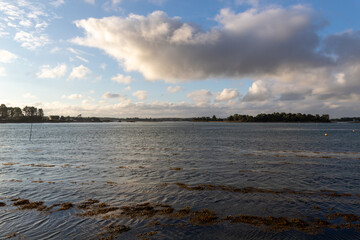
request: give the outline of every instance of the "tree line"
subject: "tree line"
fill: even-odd
[[[44,116],[44,112],[42,108],[37,109],[36,107],[31,106],[27,106],[22,109],[18,107],[8,107],[4,104],[0,104],[0,121],[5,122],[34,122],[43,121]]]
[[[295,113],[285,113],[273,112],[275,113],[268,114],[262,113],[255,116],[237,114],[231,115],[224,119],[218,118],[214,115],[213,117],[205,117],[193,118],[193,121],[218,121],[241,122],[330,122],[329,114],[324,114],[320,116],[319,114],[313,115],[309,114]]]

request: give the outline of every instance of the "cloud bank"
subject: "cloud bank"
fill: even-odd
[[[236,13],[229,9],[222,9],[214,19],[218,25],[206,31],[196,24],[183,22],[180,17],[169,17],[165,12],[157,11],[145,16],[132,14],[127,17],[108,17],[100,19],[91,18],[75,21],[76,26],[84,30],[84,36],[71,40],[77,44],[101,49],[114,58],[128,71],[139,71],[147,80],[162,80],[170,83],[212,79],[239,79],[250,78],[254,82],[240,102],[256,109],[284,109],[286,105],[291,110],[312,109],[311,104],[325,111],[348,109],[353,112],[360,110],[354,105],[360,98],[360,31],[351,30],[326,36],[320,36],[319,32],[328,24],[324,18],[307,6],[297,5],[288,8],[270,7],[262,10],[253,8],[243,12]],[[241,98],[239,93],[229,88],[220,93],[213,93],[204,89],[186,95],[198,106],[205,106],[215,95],[215,104]]]
[[[276,8],[260,11],[253,9],[237,14],[228,9],[223,9],[215,18],[219,25],[207,31],[203,31],[200,26],[188,23],[183,23],[179,17],[170,18],[166,13],[159,11],[153,12],[147,16],[131,15],[125,18],[117,17],[110,17],[99,19],[92,18],[75,21],[76,26],[85,30],[85,37],[78,37],[72,40],[76,44],[99,48],[122,63],[127,71],[140,71],[148,80],[155,80],[159,79],[170,82],[214,78],[239,78],[277,73],[278,71],[314,66],[331,65],[331,59],[317,52],[319,38],[316,32],[327,23],[309,8],[301,6],[296,6],[288,9]]]

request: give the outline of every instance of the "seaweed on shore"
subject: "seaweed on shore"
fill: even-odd
[[[8,238],[12,238],[17,236],[20,234],[17,232],[13,232],[15,233],[8,234],[7,237]]]
[[[13,203],[13,205],[18,207],[23,210],[28,209],[36,209],[40,211],[46,208],[46,206],[44,206],[42,201],[35,202],[31,202],[27,199],[19,199]]]
[[[26,165],[21,165],[21,167],[29,166],[34,167],[38,167],[51,168],[57,166],[55,165],[49,164],[51,165],[47,164],[24,164]]]
[[[179,167],[170,167],[169,170],[179,171],[183,169]]]
[[[126,216],[133,217],[151,217],[155,215],[164,215],[172,213],[174,210],[171,206],[164,204],[151,204],[147,202],[143,203],[134,205],[126,206],[122,206],[121,209],[122,210],[121,215]]]
[[[90,201],[88,199],[88,202],[81,205],[80,205],[82,208],[88,210],[80,215],[83,216],[96,216],[102,214],[104,214],[115,211],[119,209],[119,207],[115,207],[109,206],[108,205],[104,203],[99,203],[97,204],[94,202],[98,200]]]
[[[16,165],[21,163],[11,162],[6,162],[8,163],[3,163],[4,166],[11,166]]]
[[[70,209],[71,208],[75,206],[71,203],[69,202],[64,203],[60,204],[61,207],[58,209],[57,210],[57,211],[61,211]]]
[[[115,186],[118,185],[116,182],[110,181],[106,181],[106,184],[111,186]]]
[[[311,222],[307,222],[301,219],[297,218],[292,218],[278,217],[268,216],[264,217],[239,214],[235,216],[227,216],[221,220],[229,221],[232,223],[243,223],[253,225],[259,227],[266,227],[266,229],[273,231],[284,231],[294,229],[304,232],[315,234],[319,232],[320,230],[325,228],[330,227],[330,223],[324,220],[318,219]]]
[[[141,238],[139,237],[143,238],[143,237],[156,235],[158,232],[156,231],[149,231],[151,232],[141,233],[137,234],[136,237]]]
[[[113,224],[104,228],[102,233],[100,234],[101,238],[101,239],[105,240],[109,240],[116,239],[116,236],[124,232],[130,231],[131,229],[130,227],[120,224]]]
[[[8,181],[10,182],[24,182],[21,180],[12,179],[10,180]]]
[[[191,216],[190,219],[192,223],[197,224],[208,224],[215,223],[217,218],[218,218],[215,213],[214,211],[207,209],[203,209],[200,211],[193,211],[190,216]]]
[[[333,214],[329,214],[324,217],[327,217],[329,219],[336,219],[341,218],[345,220],[347,222],[355,222],[360,220],[360,216],[357,216],[353,214],[336,213],[331,213]]]
[[[360,231],[360,217],[354,214],[333,212],[320,218],[305,217],[301,218],[294,218],[287,216],[257,216],[240,214],[227,216],[220,219],[214,211],[210,209],[206,209],[194,210],[187,206],[176,211],[171,205],[158,203],[151,203],[147,202],[129,205],[125,205],[120,207],[107,204],[95,199],[88,199],[76,205],[70,202],[60,203],[56,203],[49,207],[45,206],[42,201],[36,202],[32,202],[27,199],[13,198],[12,205],[22,210],[29,209],[35,209],[39,211],[49,211],[57,206],[57,211],[67,210],[76,206],[78,211],[82,209],[82,213],[75,215],[85,217],[95,217],[100,216],[105,219],[117,220],[123,218],[140,219],[138,218],[153,219],[148,223],[147,227],[162,227],[177,226],[176,224],[170,223],[162,223],[156,218],[160,217],[166,221],[171,220],[181,219],[181,222],[185,221],[192,226],[216,224],[222,222],[228,222],[234,224],[248,224],[254,226],[263,228],[266,230],[278,232],[293,230],[304,232],[311,234],[317,234],[326,229],[352,229],[356,231]],[[122,225],[111,225],[106,228],[104,235],[105,239],[114,239],[116,235],[130,230],[129,227]],[[219,186],[205,185],[199,189],[218,189]],[[154,234],[146,233],[142,233],[139,237],[147,237],[155,234],[153,230]],[[189,186],[183,184],[178,184],[184,188]],[[0,202],[0,206],[5,206],[5,203]],[[186,226],[182,222],[179,227]],[[312,208],[317,210],[316,206]],[[224,185],[222,188],[227,189]]]
[[[267,189],[252,187],[237,188],[230,186],[222,185],[202,184],[195,186],[190,186],[186,184],[182,183],[174,183],[178,186],[189,191],[225,191],[229,192],[248,193],[257,193],[280,194],[285,194],[306,195],[310,196],[312,195],[332,197],[351,197],[352,195],[348,193],[340,193],[330,190],[320,190],[319,192],[311,191],[304,191],[292,190],[287,188],[283,188],[280,190],[275,190]],[[357,196],[357,194],[354,195]]]
[[[88,199],[88,200],[82,202],[77,206],[82,209],[85,209],[90,208],[88,207],[94,204],[99,203],[99,200],[92,199]]]

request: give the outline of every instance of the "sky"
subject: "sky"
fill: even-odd
[[[360,0],[352,0],[191,0],[0,0],[0,102],[9,106],[33,106],[43,109],[46,115],[117,117],[188,117],[211,116],[226,117],[235,113],[255,115],[261,113],[284,112],[318,114],[330,114],[331,118],[360,115],[360,13]]]

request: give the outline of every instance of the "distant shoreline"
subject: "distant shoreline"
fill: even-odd
[[[182,121],[191,122],[227,122],[240,123],[244,122],[265,123],[271,122],[274,123],[318,123],[341,122],[347,122],[360,123],[360,117],[345,117],[337,119],[330,119],[329,114],[315,115],[310,114],[278,112],[268,113],[261,113],[254,116],[241,114],[234,114],[224,118],[217,118],[214,114],[212,117],[208,116],[196,117],[174,117],[152,118],[148,118],[130,117],[126,118],[104,117],[84,117],[80,114],[75,117],[58,115],[53,115],[45,116],[43,109],[31,106],[27,106],[22,109],[18,107],[8,107],[4,104],[0,104],[0,123],[88,123],[111,122],[178,122]]]
[[[173,120],[165,119],[150,119],[152,120],[146,119],[127,120],[123,120],[113,119],[115,120],[93,121],[0,121],[0,124],[20,124],[29,123],[27,124],[36,123],[51,123],[49,124],[58,123],[80,123],[78,124],[85,123],[125,123],[146,122],[190,122],[195,123],[197,122],[202,123],[206,122],[211,123],[360,123],[360,121],[341,121],[331,120],[327,122],[305,121],[299,121],[295,122],[291,121],[287,122],[283,121],[260,121],[254,122],[234,121],[230,121],[226,120],[220,121],[206,121],[187,119],[177,119],[179,120],[171,119]]]

